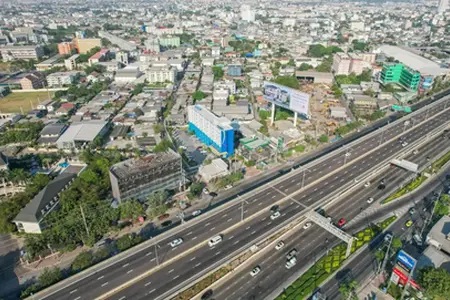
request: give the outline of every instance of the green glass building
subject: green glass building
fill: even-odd
[[[420,83],[421,76],[419,72],[412,69],[400,63],[387,63],[386,65],[385,63],[381,72],[380,81],[385,85],[391,83],[395,83],[399,84],[409,90],[417,91]]]

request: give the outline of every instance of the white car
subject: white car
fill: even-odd
[[[255,268],[254,267],[250,273],[251,276],[253,277],[257,275],[261,272],[261,267],[257,266]]]
[[[401,145],[403,146],[401,147],[405,147],[409,144],[405,141],[404,142],[403,141]]]
[[[197,210],[193,212],[192,213],[193,218],[194,217],[199,215],[203,212],[201,210]]]
[[[312,223],[310,222],[308,222],[304,224],[303,229],[309,229],[307,228],[311,227]]]
[[[413,151],[413,153],[414,155],[418,154],[418,150],[417,149]]]
[[[278,211],[275,212],[270,216],[271,220],[274,220],[281,216],[281,213]]]
[[[278,250],[282,249],[285,245],[286,244],[282,241],[281,241],[277,243],[275,247],[276,250]]]
[[[347,157],[349,157],[351,154],[351,152],[348,152],[344,155]]]
[[[174,240],[170,243],[171,248],[172,247],[173,248],[178,246],[183,243],[183,239],[182,238],[178,238]]]
[[[327,220],[330,222],[328,223],[332,223],[332,218],[331,217],[327,217]]]
[[[231,189],[232,187],[232,185],[227,185],[226,187],[225,185],[225,190]]]
[[[203,187],[203,193],[207,195],[209,194],[209,190],[205,187],[204,189]]]
[[[359,181],[358,177],[357,179],[356,177],[354,180],[355,183],[358,183]]]
[[[369,187],[370,186],[370,182],[366,182],[364,185],[365,187]]]
[[[374,200],[374,198],[373,197],[369,197],[367,201],[368,204],[371,204]]]
[[[221,242],[223,239],[221,235],[216,235],[218,236],[215,236],[209,240],[208,245],[211,247],[213,247]]]
[[[285,265],[286,268],[289,269],[293,267],[295,265],[296,265],[297,260],[295,256],[287,260],[287,261]]]

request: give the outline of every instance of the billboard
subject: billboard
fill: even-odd
[[[410,270],[407,271],[411,271],[413,268],[416,262],[417,261],[404,251],[402,250],[400,250],[397,256],[397,260],[400,262]]]
[[[264,82],[264,99],[276,105],[295,112],[309,116],[309,103],[310,95],[275,83],[269,82]]]

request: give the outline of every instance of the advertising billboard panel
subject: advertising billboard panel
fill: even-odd
[[[309,105],[310,95],[275,83],[269,82],[264,82],[264,99],[276,105],[284,108],[304,115],[309,117]]]
[[[413,268],[416,262],[417,261],[404,251],[402,250],[400,250],[397,256],[397,260],[399,261],[411,271]]]

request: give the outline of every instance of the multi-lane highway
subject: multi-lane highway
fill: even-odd
[[[369,247],[352,259],[352,261],[346,266],[344,271],[339,272],[336,276],[319,288],[320,292],[329,299],[341,300],[339,289],[339,283],[347,279],[356,280],[361,285],[374,274],[378,267],[378,263],[372,249],[377,249],[380,244],[381,240],[375,240]],[[433,202],[423,202],[425,198],[431,199],[433,191],[436,191],[442,188],[442,183],[445,179],[445,173],[438,178],[433,179],[423,187],[411,196],[407,198],[404,202],[416,203],[416,213],[412,216],[407,214],[397,220],[389,230],[394,236],[403,238],[401,240],[407,240],[411,238],[412,233],[416,228],[420,231],[424,221],[428,217],[433,207]],[[414,226],[406,229],[404,225],[408,219],[414,220]]]
[[[93,299],[153,268],[159,263],[163,263],[183,253],[183,258],[173,261],[156,270],[148,276],[110,298],[142,299],[146,298],[161,299],[174,291],[179,290],[182,285],[200,272],[213,266],[221,260],[277,226],[284,221],[308,209],[326,197],[332,195],[339,188],[387,158],[402,150],[401,144],[397,141],[386,142],[413,126],[417,126],[414,130],[406,134],[406,140],[410,143],[422,137],[448,120],[443,112],[446,105],[442,103],[415,115],[410,125],[405,126],[403,122],[391,125],[358,143],[340,152],[330,154],[328,158],[309,166],[309,171],[295,171],[275,183],[267,185],[245,198],[244,206],[240,202],[232,204],[198,220],[184,225],[168,238],[158,240],[156,244],[96,273],[55,291],[50,289],[37,297],[48,299]],[[271,221],[268,217],[269,213],[265,212],[257,217],[248,218],[261,210],[284,198],[291,199],[281,206],[282,216],[278,219]],[[209,238],[227,230],[223,242],[213,250],[203,243]],[[184,243],[174,249],[169,246],[170,241],[178,237],[183,237]],[[241,222],[241,212],[250,221]],[[299,193],[304,178],[306,188]],[[322,179],[318,184],[310,185],[319,179]],[[441,113],[438,117],[433,117],[436,113]],[[345,162],[347,166],[342,168]],[[354,161],[363,156],[360,160]],[[427,121],[423,122],[428,117]]]
[[[268,249],[253,263],[247,267],[241,269],[219,287],[214,289],[214,298],[218,300],[223,299],[265,299],[266,295],[275,296],[271,293],[297,272],[315,260],[314,255],[317,255],[327,247],[338,241],[335,237],[317,225],[313,225],[306,230],[301,228],[292,233],[288,239],[283,239],[286,245],[282,250]],[[330,208],[326,210],[326,214],[332,217],[335,221],[342,217],[348,220],[353,218],[370,205],[367,201],[369,197],[374,197],[374,202],[395,191],[397,187],[407,176],[408,171],[398,168],[389,168],[385,171],[380,173],[375,177],[371,179],[371,186],[365,187],[364,181],[348,196],[341,201],[334,203]],[[407,155],[406,159],[422,166],[426,164],[428,157],[433,157],[439,154],[442,150],[450,147],[450,140],[439,136],[420,148],[419,153]],[[286,259],[286,255],[293,247],[299,251],[297,255],[298,262],[296,266],[288,270],[284,266]],[[354,233],[354,229],[358,229],[361,225],[365,226],[370,222],[369,218],[363,218],[348,229],[349,233]],[[257,264],[263,270],[254,279],[249,273]],[[384,190],[378,189],[379,182],[383,177],[387,184]],[[396,208],[390,206],[386,209],[380,209],[380,214],[386,214]]]

